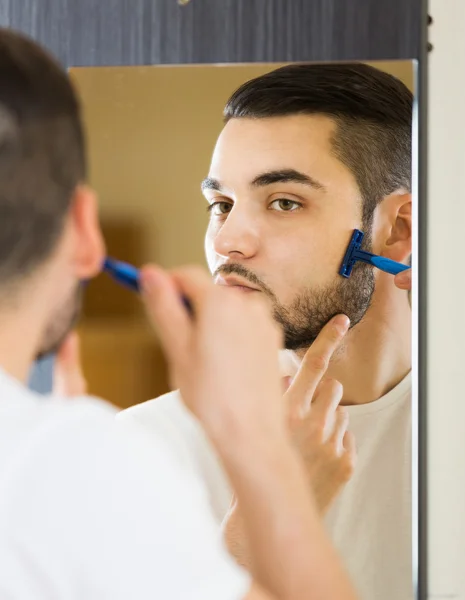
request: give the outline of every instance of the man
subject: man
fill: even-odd
[[[158,325],[174,376],[189,408],[202,423],[222,460],[241,504],[245,530],[254,559],[253,580],[233,562],[222,546],[199,479],[181,470],[162,441],[145,439],[139,431],[122,431],[115,427],[114,410],[89,396],[67,401],[36,396],[25,385],[32,360],[61,346],[64,365],[76,349],[72,336],[62,344],[78,313],[82,282],[98,275],[105,255],[94,193],[85,184],[85,151],[78,103],[65,73],[39,46],[15,33],[0,29],[0,597],[7,599],[181,599],[355,599],[351,586],[322,527],[304,478],[302,466],[287,435],[279,405],[281,393],[276,361],[280,337],[262,300],[249,301],[215,287],[201,270],[183,270],[171,276],[152,267],[143,270],[141,281],[149,317]],[[350,325],[346,316],[338,315],[318,339],[316,353],[308,359],[306,393],[323,414],[338,404],[342,394],[340,383],[321,383],[322,372],[311,372],[315,360],[327,362]],[[196,313],[194,320],[188,315],[179,294],[188,296]],[[257,418],[269,400],[273,405],[266,420]],[[68,381],[76,390],[83,381],[68,372]],[[240,328],[229,315],[240,311]],[[240,373],[228,377],[230,365]],[[216,375],[208,373],[213,363]]]
[[[225,124],[213,154],[210,171],[202,186],[210,215],[205,247],[210,269],[217,285],[241,289],[249,296],[265,296],[286,336],[282,367],[286,385],[296,377],[282,401],[286,408],[294,397],[300,363],[325,323],[340,311],[350,316],[352,327],[342,347],[332,361],[327,373],[344,384],[343,401],[358,450],[357,466],[349,484],[343,472],[336,480],[330,463],[323,476],[315,477],[315,458],[320,440],[309,423],[292,421],[291,431],[305,461],[321,511],[326,513],[327,526],[364,600],[412,599],[411,528],[411,312],[408,294],[397,287],[392,276],[358,263],[347,281],[337,274],[354,228],[365,231],[365,249],[395,260],[407,263],[411,252],[411,155],[412,93],[396,78],[363,64],[289,65],[244,84],[230,99],[225,109]],[[241,563],[247,564],[247,540],[242,530],[241,504],[234,501],[227,477],[200,426],[185,412],[177,392],[121,413],[121,420],[133,421],[170,442],[181,461],[205,478],[216,515],[222,521],[228,545]],[[345,437],[344,449],[350,453],[350,436]]]

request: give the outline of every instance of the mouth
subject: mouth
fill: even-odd
[[[233,276],[223,276],[219,275],[215,280],[215,284],[228,287],[232,287],[240,291],[247,292],[257,292],[262,291],[255,287],[254,287],[245,280],[239,277]]]

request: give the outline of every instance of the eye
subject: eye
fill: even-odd
[[[279,212],[292,212],[302,207],[302,204],[296,201],[294,201],[289,199],[283,198],[282,199],[278,199],[271,202],[270,207]]]
[[[214,202],[207,207],[207,211],[210,215],[219,216],[227,214],[232,210],[232,205],[230,202],[222,201]]]

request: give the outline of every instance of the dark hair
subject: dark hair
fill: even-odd
[[[76,186],[85,179],[86,172],[84,138],[80,118],[79,104],[66,73],[52,57],[31,40],[10,30],[0,29],[0,285],[11,282],[28,274],[51,254],[59,237]]]
[[[411,152],[413,95],[407,87],[395,77],[363,63],[341,63],[337,64],[297,64],[283,67],[247,82],[238,89],[229,100],[224,111],[225,122],[235,118],[264,118],[285,116],[297,114],[321,114],[334,118],[337,128],[332,141],[334,153],[353,173],[364,200],[363,219],[365,224],[370,224],[377,204],[382,198],[400,188],[411,189]]]

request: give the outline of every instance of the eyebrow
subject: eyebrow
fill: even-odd
[[[252,187],[262,187],[278,183],[298,183],[306,185],[322,191],[326,190],[324,185],[308,175],[293,169],[285,169],[283,170],[275,170],[264,173],[256,177],[252,182]]]
[[[201,190],[204,191],[206,190],[221,191],[222,189],[221,183],[216,179],[215,178],[207,177],[202,181],[201,186]]]
[[[321,191],[326,191],[326,187],[320,182],[306,174],[293,169],[284,169],[282,170],[275,170],[263,173],[254,178],[251,183],[251,187],[263,187],[277,183],[300,183]],[[209,190],[218,191],[222,191],[222,186],[220,181],[214,178],[208,177],[202,182],[201,187],[202,191]]]

